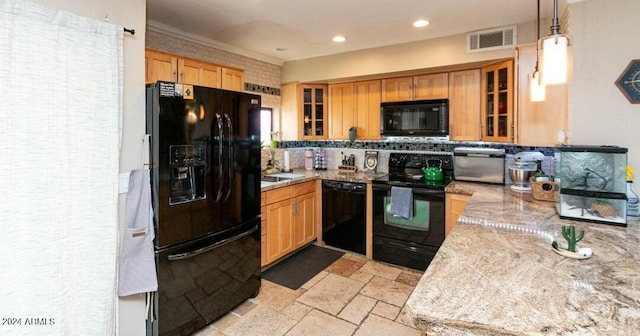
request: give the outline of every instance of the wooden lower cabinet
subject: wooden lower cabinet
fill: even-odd
[[[272,263],[286,256],[292,252],[306,245],[316,239],[315,221],[316,211],[316,205],[315,180],[290,186],[263,192],[263,211],[262,216],[263,220],[262,235],[262,254],[261,263],[263,267]]]
[[[266,249],[266,210],[266,193],[262,191],[261,196],[261,266],[264,266],[266,263],[266,254],[267,256]]]
[[[465,194],[451,193],[446,193],[445,200],[446,213],[445,218],[445,236],[447,236],[453,227],[464,210],[468,202],[472,195]]]
[[[294,207],[294,217],[296,222],[293,228],[294,238],[294,246],[299,247],[303,246],[311,242],[316,238],[315,229],[315,222],[314,220],[316,211],[315,206],[315,192],[312,192],[296,197],[296,201]]]
[[[267,244],[266,249],[266,259],[267,263],[274,261],[287,254],[293,251],[294,209],[294,202],[292,198],[287,200],[267,205],[266,240]]]

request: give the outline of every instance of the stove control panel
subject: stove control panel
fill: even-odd
[[[431,166],[440,166],[440,161],[442,165],[441,169],[447,170],[453,168],[452,154],[448,152],[444,152],[440,153],[391,153],[389,159],[389,168],[411,168],[418,169],[424,167],[428,164]]]

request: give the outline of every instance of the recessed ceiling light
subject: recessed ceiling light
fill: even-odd
[[[425,27],[425,26],[429,25],[429,21],[421,19],[422,20],[418,20],[413,23],[413,26],[417,28]]]
[[[340,42],[345,42],[346,40],[347,39],[343,36],[339,35],[335,36],[334,36],[332,40],[335,42],[342,43]]]

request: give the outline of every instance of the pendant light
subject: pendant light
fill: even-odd
[[[554,16],[552,20],[552,24],[550,28],[552,34],[540,40],[542,51],[542,66],[541,77],[542,83],[546,85],[557,84],[561,84],[567,82],[568,62],[568,48],[570,44],[568,36],[559,33],[560,26],[558,16],[558,1],[554,0]]]
[[[546,100],[546,92],[545,85],[541,83],[539,68],[538,70],[539,60],[539,46],[538,42],[540,39],[540,0],[537,0],[537,21],[536,28],[537,32],[536,51],[536,63],[534,71],[531,75],[529,82],[530,94],[530,100],[533,102],[538,102]]]

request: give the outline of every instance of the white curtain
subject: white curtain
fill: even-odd
[[[0,315],[3,323],[0,327],[0,335],[115,335],[116,274],[117,254],[117,213],[119,154],[122,113],[122,27],[92,20],[68,13],[17,0],[0,0],[0,149],[1,168],[0,181]]]

